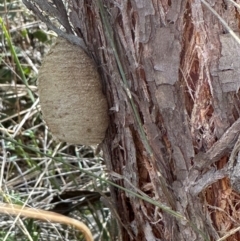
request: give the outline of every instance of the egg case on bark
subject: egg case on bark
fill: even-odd
[[[38,84],[40,103],[43,116],[52,133],[58,140],[67,142],[71,144],[93,145],[101,143],[105,135],[105,132],[108,126],[108,110],[106,98],[103,94],[99,74],[96,66],[93,60],[88,56],[86,52],[77,46],[71,44],[62,38],[58,38],[55,45],[51,49],[44,59],[41,67],[39,71]]]

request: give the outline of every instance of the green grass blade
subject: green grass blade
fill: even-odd
[[[6,39],[12,55],[19,71],[23,82],[27,88],[28,93],[30,98],[33,103],[35,102],[35,99],[33,94],[28,85],[27,81],[25,77],[25,75],[20,62],[17,55],[14,47],[12,43],[11,36],[10,36],[6,27],[4,23],[2,18],[0,16],[0,24],[2,28],[4,35]]]

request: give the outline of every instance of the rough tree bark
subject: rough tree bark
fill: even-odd
[[[117,52],[128,83],[124,83],[102,18],[96,1],[87,0],[83,1],[73,0],[71,20],[75,28],[80,28],[88,47],[92,52],[101,69],[109,104],[111,121],[104,144],[104,153],[108,169],[124,176],[138,189],[183,215],[205,234],[203,235],[187,222],[178,220],[150,204],[116,189],[112,188],[112,195],[122,222],[127,225],[123,227],[123,240],[216,240],[234,227],[239,221],[239,196],[231,187],[229,179],[232,173],[228,165],[228,158],[240,131],[239,116],[239,68],[240,48],[218,19],[201,0],[156,1],[132,0],[103,1],[104,5],[113,33],[112,37],[116,45]],[[209,4],[228,24],[233,31],[239,31],[240,10],[228,1],[210,0]],[[115,182],[129,189],[134,189],[126,180],[122,179]],[[134,102],[141,121],[140,127],[130,100]],[[227,240],[239,240],[240,236],[237,232]]]
[[[150,204],[115,188],[111,188],[111,194],[122,223],[123,240],[193,240],[217,240],[235,227],[240,222],[239,209],[239,165],[235,159],[239,146],[238,136],[240,131],[239,108],[239,73],[240,47],[215,15],[208,8],[203,0],[103,0],[106,18],[111,27],[108,31],[99,10],[98,1],[88,0],[68,0],[70,9],[70,20],[75,30],[85,41],[99,67],[109,105],[110,123],[103,146],[105,159],[112,178],[116,183],[134,191],[140,190],[149,196],[183,215],[186,219],[178,219]],[[234,32],[239,31],[240,10],[229,1],[209,0],[210,5],[228,24]],[[234,232],[225,240],[240,240],[240,232]],[[116,53],[127,81],[124,83]],[[126,179],[115,178],[114,172],[125,177]],[[113,49],[111,40],[113,40],[117,49]],[[192,225],[187,220],[191,221]]]

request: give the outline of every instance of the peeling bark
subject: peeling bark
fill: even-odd
[[[238,175],[239,163],[235,159],[239,150],[235,144],[239,135],[239,85],[239,70],[240,48],[222,26],[217,17],[199,0],[190,1],[186,0],[171,1],[163,0],[158,1],[132,0],[103,0],[105,11],[111,27],[110,33],[107,33],[97,2],[90,0],[70,0],[70,20],[76,33],[85,40],[86,45],[92,56],[98,64],[109,105],[110,123],[103,146],[104,154],[108,169],[125,177],[121,179],[112,179],[118,184],[132,190],[140,190],[149,196],[178,212],[192,222],[195,226],[190,225],[186,220],[177,220],[169,214],[152,205],[115,188],[111,188],[111,195],[122,222],[123,240],[187,240],[216,240],[234,227],[239,220],[239,196],[231,187],[228,176],[238,191]],[[235,32],[239,31],[240,10],[228,1],[209,0],[209,4],[229,25]],[[123,69],[127,82],[125,84],[111,44],[111,37],[115,44],[118,57]],[[240,240],[239,234],[235,233],[226,240]],[[234,146],[234,150],[228,163],[229,155]]]
[[[108,168],[128,179],[135,188],[141,190],[153,198],[179,212],[188,219],[211,240],[218,239],[221,228],[216,220],[212,220],[211,209],[207,205],[215,205],[209,195],[213,188],[217,200],[225,191],[220,187],[215,187],[213,183],[223,182],[230,188],[226,177],[229,173],[221,162],[231,150],[239,133],[236,129],[225,137],[229,139],[224,148],[221,138],[226,131],[239,117],[237,93],[239,88],[238,80],[239,70],[239,47],[221,25],[219,21],[199,0],[193,1],[180,0],[176,1],[142,1],[138,0],[124,1],[104,1],[107,11],[118,53],[128,84],[127,91],[122,81],[112,49],[97,6],[93,1],[75,1],[72,10],[72,20],[75,28],[80,28],[87,44],[100,66],[109,103],[111,121],[104,144],[104,153]],[[203,236],[187,223],[182,220],[177,220],[153,206],[112,187],[111,193],[123,223],[128,224],[127,232],[123,232],[123,240],[204,240]],[[238,23],[234,11],[240,11],[225,2],[212,0],[210,5],[227,21],[234,30],[238,30]],[[129,91],[140,115],[143,128],[152,152],[148,152],[129,100],[129,95]],[[132,186],[125,181],[118,179],[117,183],[131,190]],[[214,169],[206,169],[216,161],[218,166]],[[221,213],[216,210],[215,215]]]

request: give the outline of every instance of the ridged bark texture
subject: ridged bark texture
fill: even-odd
[[[239,234],[232,229],[239,221],[239,197],[237,193],[239,176],[234,169],[239,146],[240,141],[235,144],[240,132],[239,107],[239,48],[217,18],[217,12],[226,21],[233,31],[239,31],[239,9],[229,1],[209,0],[211,6],[216,12],[211,12],[203,0],[188,1],[184,0],[173,1],[169,0],[105,0],[101,1],[83,0],[69,0],[70,20],[79,36],[83,37],[89,50],[100,67],[103,86],[106,93],[110,109],[110,123],[103,147],[105,159],[113,181],[135,192],[141,191],[185,217],[177,219],[169,214],[151,204],[115,188],[111,188],[111,195],[120,218],[121,227],[124,241],[131,240],[173,240],[186,241],[217,240],[231,230],[232,234],[226,240],[240,240]],[[98,3],[102,3],[105,12],[99,11]],[[230,184],[229,178],[234,185],[235,192]],[[113,50],[113,41],[116,49]],[[229,159],[230,150],[232,154]]]

